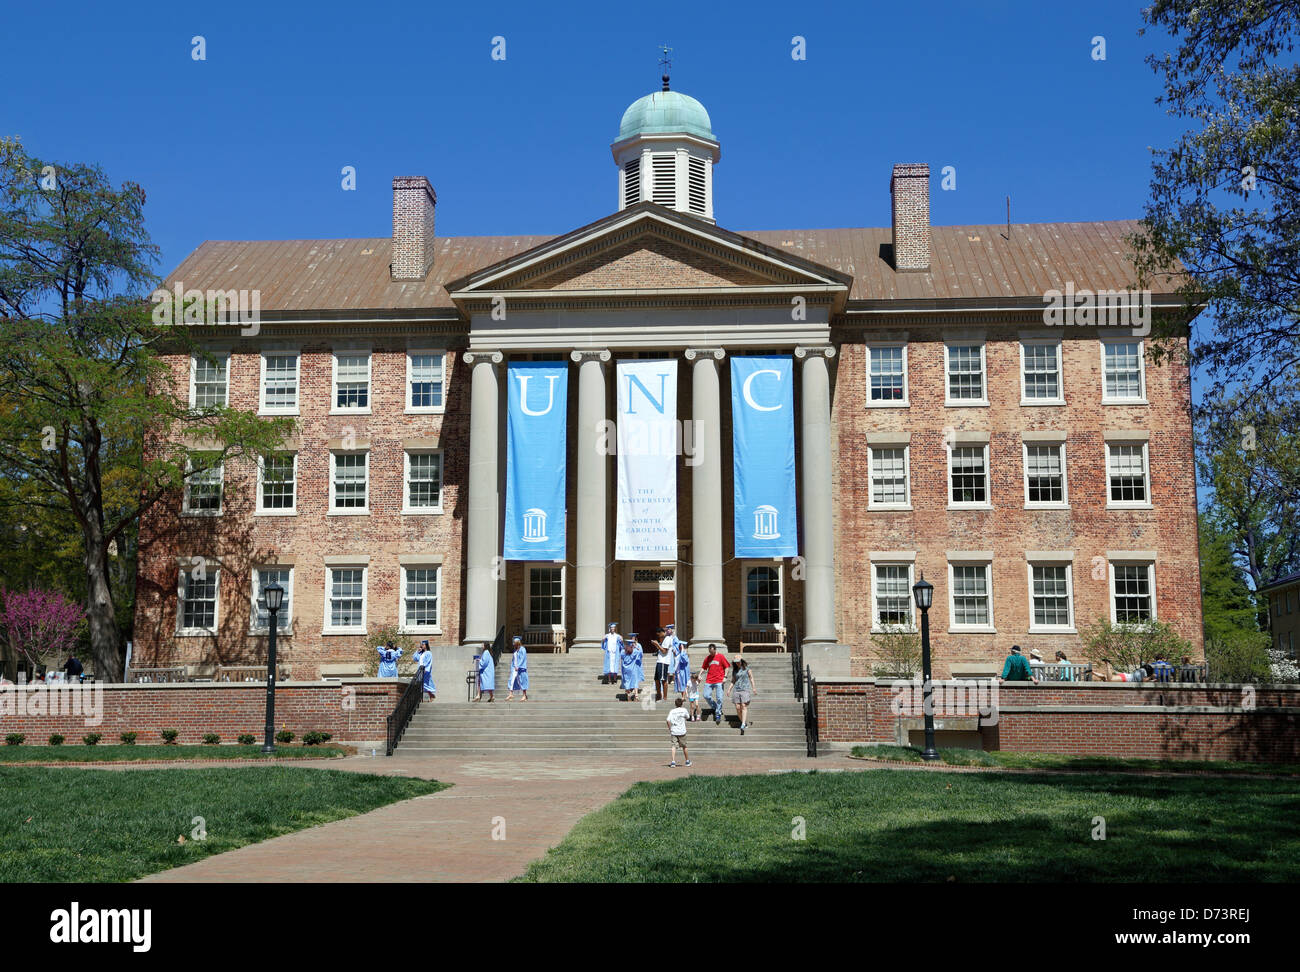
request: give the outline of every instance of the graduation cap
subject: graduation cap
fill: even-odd
[[[617,627],[617,622],[609,622],[608,627],[610,629]]]

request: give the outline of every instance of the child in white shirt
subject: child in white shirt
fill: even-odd
[[[693,673],[688,691],[689,709],[690,714],[689,721],[700,721],[700,709],[699,705],[700,691],[699,675]]]

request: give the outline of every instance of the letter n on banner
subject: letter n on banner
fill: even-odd
[[[617,460],[617,505],[615,558],[639,562],[677,560],[677,360],[671,359],[618,361],[616,370],[618,451]]]
[[[734,533],[736,557],[790,557],[798,555],[793,400],[793,370],[790,356],[732,356],[731,360],[734,490]]]
[[[507,428],[507,483],[503,556],[508,560],[564,560],[566,556],[565,498],[567,441],[567,364],[537,361],[511,361],[507,367],[508,391]]]

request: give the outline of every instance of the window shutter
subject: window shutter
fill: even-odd
[[[676,158],[674,154],[657,154],[652,157],[652,170],[653,174],[652,193],[652,201],[669,208],[676,208],[676,191],[675,176]]]
[[[703,216],[707,216],[706,177],[706,163],[704,159],[692,156],[688,160],[688,178],[689,208],[692,213]]]
[[[640,201],[640,158],[636,157],[628,161],[624,168],[625,177],[624,184],[624,209],[633,206]]]

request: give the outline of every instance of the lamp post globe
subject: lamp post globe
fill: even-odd
[[[276,642],[278,630],[278,615],[283,606],[285,589],[274,581],[262,590],[268,615],[268,642],[266,714],[263,753],[272,753],[276,751],[274,743],[274,709],[277,666],[276,655]]]
[[[932,694],[933,690],[931,668],[931,656],[928,612],[933,602],[933,585],[925,581],[923,571],[920,578],[913,587],[914,600],[921,615],[921,629],[923,680],[923,699],[925,744],[922,754],[923,761],[937,761],[939,757],[935,744]]]

